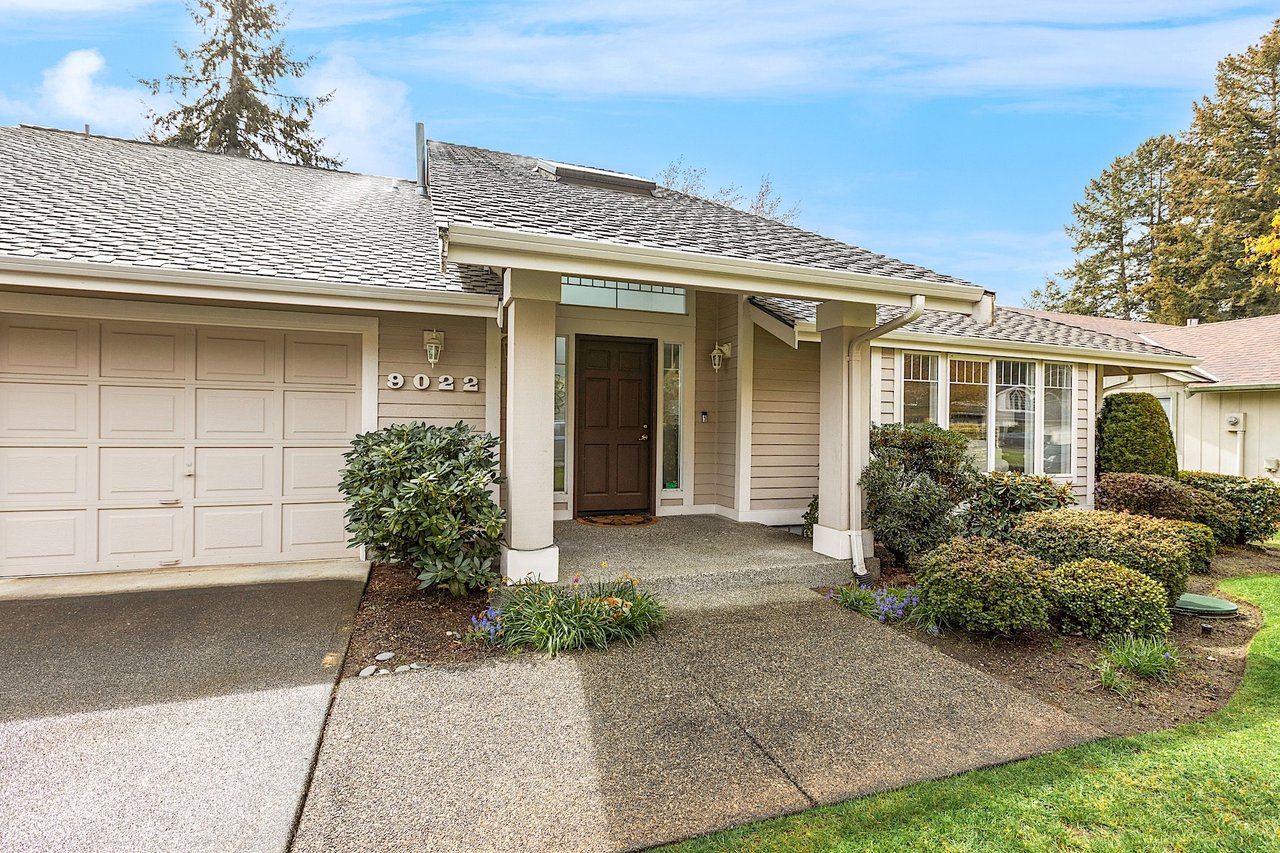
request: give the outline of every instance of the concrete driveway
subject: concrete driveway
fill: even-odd
[[[362,586],[357,580],[327,580],[49,599],[0,601],[0,825],[0,851],[280,851],[288,845]]]
[[[802,587],[775,587],[753,604],[677,612],[659,636],[637,645],[549,660],[531,655],[451,669],[440,668],[341,683],[295,841],[295,851],[608,851],[641,848],[916,781],[1049,751],[1101,736],[1100,732],[1053,707],[864,617],[842,610]]]

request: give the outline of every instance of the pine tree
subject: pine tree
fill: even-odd
[[[315,98],[286,94],[277,85],[285,78],[301,78],[313,59],[293,60],[280,33],[282,25],[276,5],[262,0],[195,0],[187,7],[196,25],[209,37],[192,51],[174,46],[185,73],[139,81],[158,95],[162,90],[178,95],[179,106],[165,114],[151,113],[152,129],[148,138],[161,144],[236,155],[256,159],[277,159],[303,165],[337,169],[341,162],[322,153],[324,139],[313,136],[311,125],[316,109],[329,101],[331,94]]]
[[[1131,319],[1143,317],[1146,312],[1138,291],[1150,281],[1156,234],[1168,216],[1168,179],[1176,144],[1172,137],[1162,136],[1146,140],[1134,152],[1117,158],[1086,186],[1083,200],[1073,205],[1074,223],[1065,227],[1078,260],[1060,275],[1070,283],[1065,287],[1053,278],[1031,294],[1030,304],[1050,310]]]
[[[1246,241],[1266,234],[1280,201],[1276,183],[1280,182],[1280,24],[1279,20],[1268,34],[1241,54],[1228,56],[1218,65],[1215,94],[1194,105],[1193,123],[1183,138],[1171,180],[1172,205],[1167,223],[1158,229],[1154,278],[1141,292],[1152,308],[1153,319],[1178,324],[1190,318],[1219,321],[1280,311],[1280,293],[1266,283],[1265,269],[1246,253]]]

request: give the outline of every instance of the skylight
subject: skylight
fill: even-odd
[[[544,160],[538,160],[537,168],[563,182],[614,190],[645,194],[650,192],[658,186],[654,181],[629,174]]]

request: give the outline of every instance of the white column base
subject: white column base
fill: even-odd
[[[516,582],[540,582],[555,583],[558,579],[558,546],[553,545],[545,548],[529,551],[510,550],[505,544],[502,548],[501,561],[502,576]]]
[[[813,529],[813,550],[818,553],[836,559],[852,559],[853,554],[851,533],[848,529],[842,531],[816,524]]]

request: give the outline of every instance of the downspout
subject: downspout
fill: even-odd
[[[858,393],[867,393],[868,389],[855,388],[854,352],[860,347],[918,319],[925,310],[925,297],[921,293],[911,296],[911,304],[907,311],[899,317],[869,329],[851,340],[846,351],[846,367],[849,385],[847,418],[851,438],[858,420]],[[854,576],[865,576],[867,572],[862,541],[851,542],[851,556]],[[849,452],[849,480],[850,490],[856,489],[862,472],[857,470],[858,454]],[[852,518],[854,503],[850,494],[850,532],[861,531],[863,520]]]

